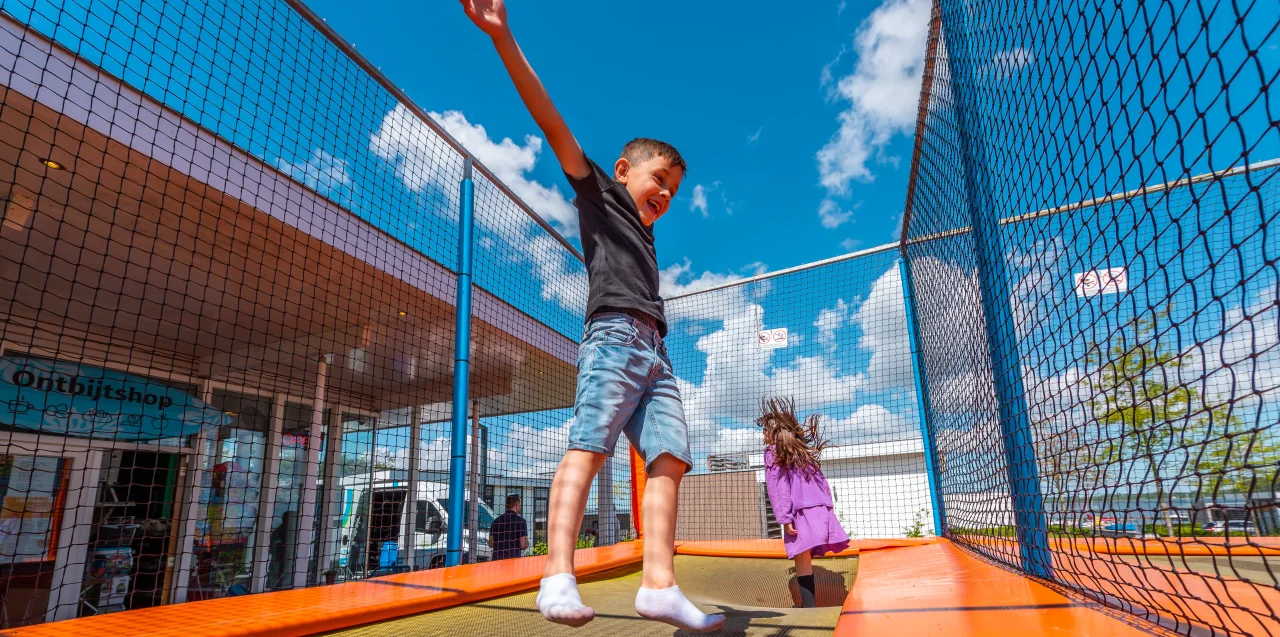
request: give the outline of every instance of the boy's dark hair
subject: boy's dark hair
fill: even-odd
[[[679,167],[687,173],[687,164],[677,149],[670,144],[662,141],[648,138],[636,138],[626,144],[621,152],[620,157],[628,160],[631,164],[635,165],[656,157],[661,157],[668,160],[672,167]]]
[[[509,509],[513,508],[515,505],[520,503],[522,499],[518,493],[511,493],[506,496],[505,503],[506,508]]]

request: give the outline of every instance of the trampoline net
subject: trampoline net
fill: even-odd
[[[520,494],[533,552],[544,539],[551,473],[565,448],[586,293],[585,269],[571,242],[577,220],[564,196],[517,178],[525,168],[502,164],[510,190],[482,166],[498,146],[476,143],[470,342],[470,401],[465,407],[466,500],[462,520],[447,514],[460,240],[467,156],[453,140],[480,130],[458,113],[426,115],[299,3],[251,0],[227,2],[51,2],[0,1],[0,340],[0,629],[177,602],[307,586],[441,564],[448,530],[463,526],[465,559],[490,559],[489,526],[510,495]],[[612,543],[631,535],[626,456],[621,455],[591,497],[583,542]],[[540,218],[519,198],[538,201]]]
[[[1280,369],[1277,210],[1280,194],[1280,114],[1273,96],[1280,65],[1275,3],[1160,2],[1064,3],[944,2],[935,4],[902,247],[908,259],[946,535],[976,552],[1189,634],[1268,634],[1276,631],[1279,512],[1276,477],[1280,464]],[[1118,555],[1142,537],[1170,557]]]
[[[898,253],[888,246],[859,256],[730,284],[718,289],[682,294],[682,279],[701,279],[686,271],[669,287],[666,311],[671,326],[666,342],[684,403],[694,468],[681,484],[677,537],[681,539],[740,539],[782,536],[765,483],[763,431],[755,425],[763,399],[792,398],[801,418],[818,415],[820,436],[829,443],[822,456],[822,469],[831,487],[835,514],[850,537],[877,538],[933,535],[934,526]]]

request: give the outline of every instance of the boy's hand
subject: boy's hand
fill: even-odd
[[[507,11],[503,0],[459,0],[466,14],[478,27],[493,39],[499,39],[506,36],[509,32],[507,21]]]
[[[797,532],[793,523],[788,523],[784,525],[784,531],[786,535],[797,535]]]
[[[583,179],[591,174],[592,168],[585,155],[516,42],[507,22],[507,12],[504,0],[459,0],[465,12],[472,21],[493,40],[494,46],[526,107],[544,135],[566,174],[575,179]]]

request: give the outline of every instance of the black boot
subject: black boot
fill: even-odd
[[[816,606],[815,599],[815,584],[813,575],[797,576],[798,585],[803,608],[813,608]]]

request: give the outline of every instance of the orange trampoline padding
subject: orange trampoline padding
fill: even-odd
[[[1280,556],[1280,538],[1270,537],[1252,537],[1247,539],[1240,537],[1187,537],[1174,540],[1095,537],[1091,538],[1050,538],[1050,546],[1054,551],[1119,555],[1168,555],[1192,557],[1223,556]],[[963,536],[964,541],[979,544],[1007,546],[1017,541],[1013,538],[995,538],[980,536]]]
[[[971,557],[944,540],[934,543],[888,551],[874,551],[861,554],[857,580],[844,606],[834,635],[848,637],[864,637],[868,635],[937,636],[958,637],[1034,635],[1085,635],[1104,636],[1151,635],[1101,611],[1102,606],[1074,600],[1036,582]]]
[[[741,540],[682,541],[677,543],[676,554],[695,556],[756,558],[778,558],[785,559],[786,555],[782,540],[778,539],[751,539]],[[858,555],[865,551],[923,545],[936,542],[936,538],[918,539],[853,540],[848,549],[836,554],[829,554],[828,557],[846,557]]]
[[[545,556],[516,559],[400,574],[341,584],[156,607],[6,630],[1,634],[19,637],[132,637],[142,634],[152,637],[265,637],[310,635],[457,605],[536,588],[546,562]],[[628,542],[613,546],[576,551],[577,574],[595,573],[639,562],[642,558],[641,542]]]

